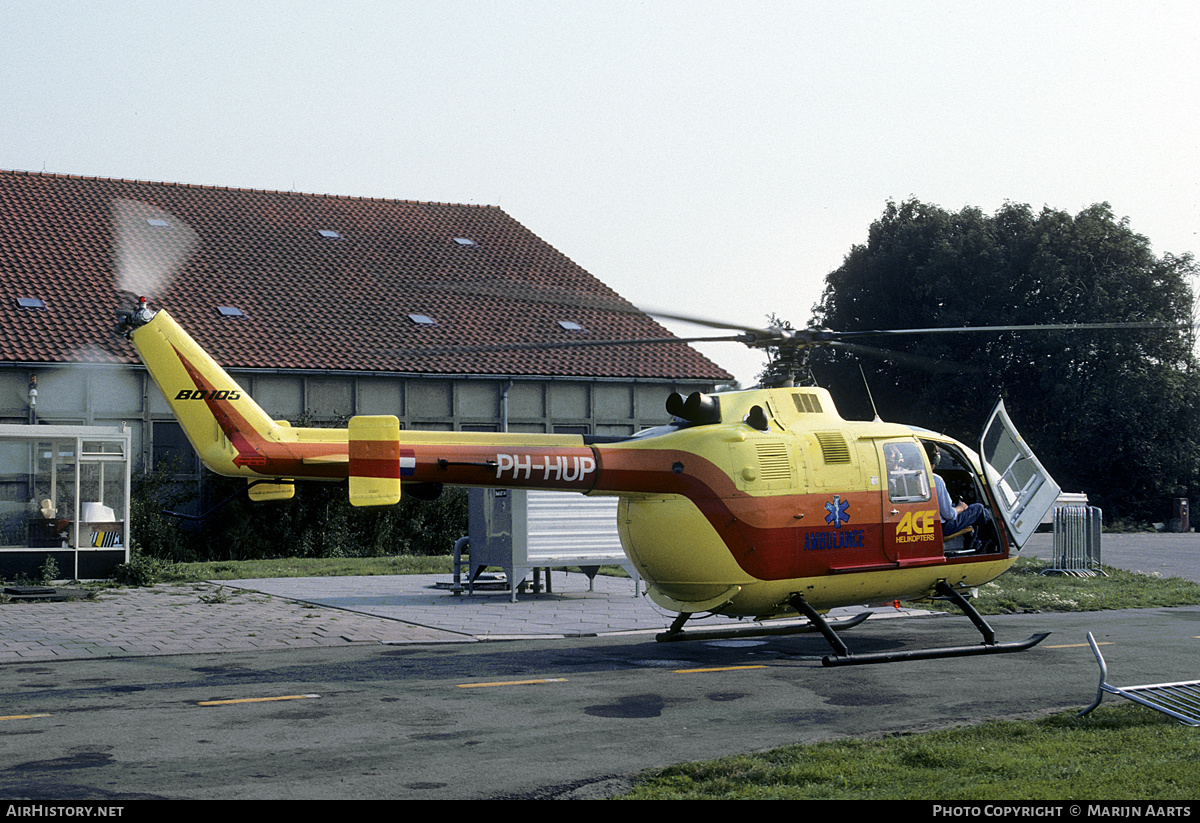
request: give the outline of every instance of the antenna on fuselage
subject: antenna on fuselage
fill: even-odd
[[[867,395],[873,411],[874,419],[877,423],[881,419],[876,408],[868,382],[861,364],[859,364],[860,373],[862,377]]]

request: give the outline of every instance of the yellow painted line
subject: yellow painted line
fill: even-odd
[[[741,670],[748,669],[756,669],[767,668],[768,666],[760,664],[754,665],[732,666],[725,667],[703,668],[674,670],[673,673],[700,673]]]
[[[319,698],[318,694],[305,694],[303,695],[291,695],[270,697],[234,699],[207,701],[201,701],[196,705],[205,706],[214,706],[246,703],[267,702]]]
[[[561,682],[566,682],[566,678],[550,678],[548,679],[537,679],[495,682],[468,684],[457,684],[457,688],[476,688],[502,686],[525,685],[550,683]]]
[[[31,719],[51,716],[47,713],[40,714],[15,715],[7,716],[0,716],[0,721],[6,720]]]
[[[1085,648],[1090,646],[1086,643],[1078,643],[1076,644],[1070,644],[1048,645],[1042,648],[1055,649],[1078,648]],[[1097,642],[1097,646],[1105,646],[1112,645],[1112,642]]]

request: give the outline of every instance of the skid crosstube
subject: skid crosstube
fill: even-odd
[[[693,615],[682,612],[676,619],[669,630],[656,635],[657,642],[676,642],[690,640],[730,639],[744,637],[779,636],[802,633],[809,633],[821,630],[816,624],[791,624],[780,626],[770,626],[759,624],[744,626],[718,627],[685,631],[681,629],[684,622]],[[864,612],[849,618],[835,622],[834,627],[841,629],[848,629],[860,624],[870,616],[871,612]]]

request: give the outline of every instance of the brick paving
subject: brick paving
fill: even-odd
[[[0,663],[9,662],[145,655],[223,652],[252,649],[278,649],[397,642],[446,642],[468,638],[378,617],[325,608],[219,584],[205,583],[104,590],[95,599],[60,602],[19,602],[0,605]]]

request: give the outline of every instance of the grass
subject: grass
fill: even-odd
[[[1179,606],[1200,604],[1200,584],[1180,578],[1164,578],[1160,576],[1104,567],[1107,576],[1083,577],[1042,574],[1051,564],[1034,558],[1020,558],[1010,570],[996,580],[979,588],[978,595],[970,602],[980,613],[985,615],[1046,612],[1074,612]],[[914,606],[958,612],[954,606],[940,602],[920,602]]]
[[[302,558],[290,557],[254,560],[172,563],[146,558],[141,558],[141,566],[145,568],[144,579],[139,583],[117,580],[102,585],[151,585],[155,583],[180,583],[267,578],[431,574],[453,574],[453,559],[452,555],[436,556],[415,556],[399,555],[383,557]],[[629,577],[620,567],[601,567],[601,574]]]
[[[1194,800],[1200,779],[1200,749],[1197,745],[1197,731],[1147,709],[1127,704],[1103,707],[1080,719],[1068,712],[1034,720],[998,721],[928,733],[832,741],[785,747],[766,753],[677,766],[645,774],[623,799],[927,799],[939,801],[1034,800]]]
[[[400,556],[365,558],[282,558],[257,560],[178,563],[163,566],[156,576],[158,582],[187,582],[290,577],[359,576],[417,574],[451,574],[453,570],[453,557],[448,556]]]

